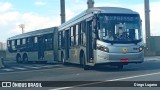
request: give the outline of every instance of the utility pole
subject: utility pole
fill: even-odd
[[[24,32],[25,25],[24,24],[20,24],[19,27],[20,28],[22,29],[22,35]]]
[[[60,0],[60,4],[61,12],[60,17],[61,15],[61,24],[65,22],[65,0]]]
[[[94,6],[94,0],[89,0],[87,1],[88,9],[95,7]]]
[[[146,47],[147,51],[150,51],[150,46],[151,48],[150,43],[150,36],[151,38],[150,33],[150,9],[149,0],[145,0],[144,3],[145,3],[144,7],[145,5],[145,25],[146,39]]]

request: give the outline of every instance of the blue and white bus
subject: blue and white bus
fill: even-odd
[[[58,33],[57,27],[51,27],[53,28],[49,28],[38,30],[33,31],[21,34],[8,38],[7,43],[7,48],[8,48],[6,56],[8,60],[15,60],[19,63],[26,63],[30,61],[34,62],[38,61],[39,62],[53,62],[57,60],[58,45],[57,40],[58,34],[55,33]]]
[[[112,7],[94,7],[83,12],[77,16],[61,25],[58,28],[58,49],[59,59],[65,63],[72,63],[79,64],[83,65],[84,69],[88,69],[89,67],[94,66],[98,64],[107,64],[111,65],[118,66],[118,68],[122,69],[124,65],[126,65],[130,63],[142,63],[144,60],[144,56],[142,34],[142,30],[141,19],[139,13],[136,12],[129,9],[124,8]]]

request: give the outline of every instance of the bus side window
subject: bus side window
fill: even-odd
[[[62,47],[64,50],[65,46],[65,31],[62,31]]]
[[[73,35],[74,39],[73,42],[73,46],[77,45],[76,44],[76,25],[74,25],[73,28]]]
[[[47,34],[45,40],[45,45],[46,43],[45,47],[46,45],[46,50],[52,50],[53,46],[53,42],[52,35],[51,34]]]
[[[13,51],[15,48],[15,40],[12,40],[11,43],[11,47]]]
[[[70,31],[71,35],[70,38],[71,36],[71,43],[70,41],[71,45],[70,43],[71,47],[74,46],[74,35],[73,28],[72,26]]]
[[[20,39],[17,40],[17,45],[20,45]]]
[[[81,39],[82,35],[82,28],[81,30],[82,24],[81,23],[77,24],[79,25],[78,30],[78,45],[81,45],[81,43],[82,37]]]
[[[87,22],[83,21],[82,28],[82,45],[86,46],[86,35],[85,33],[86,29],[86,23]]]
[[[61,32],[57,33],[59,34],[58,37],[59,35],[58,40],[58,48],[61,49]]]
[[[15,40],[14,45],[17,46],[17,40]]]
[[[76,29],[75,32],[76,30],[75,35],[75,44],[77,47],[78,43],[79,33],[78,35],[79,31],[79,25],[76,25]]]
[[[22,39],[22,43],[23,45],[26,44],[26,39]]]
[[[7,41],[7,47],[10,47],[11,45],[11,41]]]
[[[34,43],[38,43],[38,38],[36,37],[34,37]]]

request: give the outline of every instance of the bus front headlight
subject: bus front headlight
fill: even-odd
[[[143,51],[144,47],[142,46],[139,47],[139,52]]]
[[[106,47],[104,47],[103,51],[108,52],[109,52],[109,49]]]
[[[105,52],[109,52],[109,51],[108,47],[105,47],[101,45],[97,45],[97,49]]]

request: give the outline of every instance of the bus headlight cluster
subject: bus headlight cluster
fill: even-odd
[[[139,52],[143,51],[144,47],[142,46],[139,47]]]
[[[97,49],[105,52],[109,52],[109,49],[106,47],[99,45],[97,45]]]

